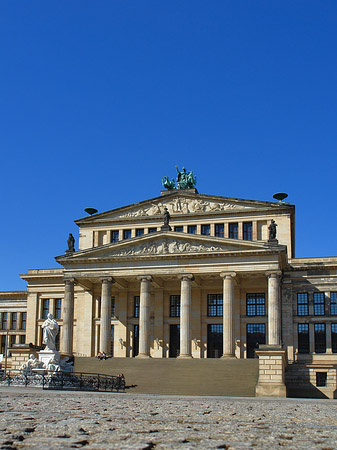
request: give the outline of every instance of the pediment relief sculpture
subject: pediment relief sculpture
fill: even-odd
[[[217,246],[210,244],[200,244],[185,242],[178,242],[174,240],[164,239],[166,240],[155,242],[149,242],[130,247],[124,250],[120,250],[112,253],[111,256],[124,256],[159,255],[168,254],[191,253],[195,253],[214,252],[225,251],[229,249],[222,246]]]
[[[165,210],[166,207],[171,215],[194,213],[218,212],[236,209],[248,209],[250,207],[228,202],[218,202],[199,199],[193,199],[178,197],[171,200],[161,202],[153,203],[149,206],[129,211],[123,214],[120,214],[119,217],[123,218],[147,216],[163,215]]]

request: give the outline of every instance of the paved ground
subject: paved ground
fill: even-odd
[[[54,391],[43,391],[37,388],[11,388],[1,387],[0,392],[0,449],[39,448],[44,449],[82,448],[89,449],[231,449],[319,449],[323,450],[337,449],[337,400],[267,399],[216,397],[185,397],[132,394],[77,393]]]

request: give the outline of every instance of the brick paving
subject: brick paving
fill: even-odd
[[[1,387],[0,392],[0,449],[23,449],[27,448],[46,449],[80,448],[91,449],[204,449],[315,449],[328,450],[337,449],[337,401],[331,400],[235,398],[231,397],[165,396],[126,393],[95,393],[51,391],[43,391],[37,388],[11,388]]]

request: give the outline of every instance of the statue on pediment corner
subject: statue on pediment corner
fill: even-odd
[[[69,233],[69,236],[67,242],[68,246],[68,250],[67,248],[66,253],[71,253],[75,252],[75,239],[72,234],[73,233]]]

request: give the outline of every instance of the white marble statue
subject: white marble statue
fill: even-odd
[[[46,320],[45,321],[42,326],[43,330],[43,344],[45,344],[46,345],[44,350],[55,351],[56,351],[55,339],[59,331],[59,326],[51,313],[49,313]]]
[[[34,354],[30,354],[29,357],[29,359],[21,366],[19,370],[25,373],[31,373],[33,369],[37,369],[44,368],[44,364],[36,358]]]

